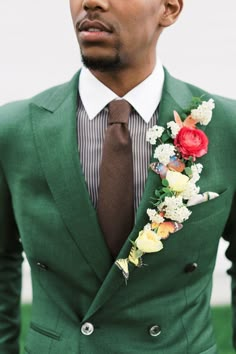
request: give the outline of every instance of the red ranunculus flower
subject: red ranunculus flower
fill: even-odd
[[[184,127],[182,127],[176,137],[174,141],[174,144],[182,155],[183,159],[188,159],[193,156],[193,160],[206,154],[208,149],[208,139],[204,132],[196,128]]]

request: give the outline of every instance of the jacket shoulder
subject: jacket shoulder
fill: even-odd
[[[227,134],[228,140],[233,147],[236,143],[236,100],[222,96],[211,93],[189,83],[185,83],[193,94],[193,96],[199,97],[203,95],[203,99],[208,100],[211,98],[215,101],[215,108],[213,112],[213,117],[214,125],[219,133],[220,134]]]
[[[59,85],[55,86],[43,91],[27,99],[16,101],[11,102],[0,106],[0,131],[2,131],[5,127],[9,127],[13,125],[18,123],[22,124],[25,119],[28,119],[30,105],[36,102],[42,102],[48,99],[64,89],[68,83],[66,83]]]
[[[207,101],[212,98],[215,103],[215,108],[213,112],[213,118],[211,128],[216,130],[218,134],[227,133],[228,140],[234,144],[236,143],[236,100],[224,97],[210,92],[200,87],[194,85],[190,83],[177,79],[170,75],[165,68],[165,74],[166,79],[164,89],[164,93],[168,94],[184,109],[188,107],[192,98],[195,97],[202,97],[203,100]]]
[[[213,98],[216,104],[220,106],[221,108],[226,110],[228,114],[232,113],[235,117],[236,119],[236,99],[233,99],[219,95],[213,93],[205,90],[202,88],[189,83],[178,79],[173,79],[183,85],[186,85],[191,92],[192,92],[193,96],[198,97],[203,96],[203,101],[205,96],[206,100],[210,99],[208,98]]]

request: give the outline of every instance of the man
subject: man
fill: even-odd
[[[71,12],[85,67],[68,83],[51,89],[29,100],[5,105],[0,112],[0,354],[18,354],[19,314],[22,250],[24,250],[31,267],[33,290],[32,316],[24,353],[41,354],[135,354],[161,353],[170,354],[217,354],[209,307],[212,277],[219,238],[223,234],[230,242],[227,256],[233,263],[230,273],[232,277],[233,301],[235,305],[235,257],[236,251],[234,210],[235,178],[235,121],[236,102],[208,94],[202,90],[172,78],[156,58],[156,44],[163,29],[173,24],[180,13],[183,5],[183,0],[70,0]],[[183,223],[170,221],[157,223],[157,232],[161,223],[177,233],[162,241],[165,248],[160,253],[142,252],[140,233],[151,232],[147,209],[150,217],[153,197],[166,193],[172,196],[177,189],[175,180],[166,184],[169,172],[174,173],[184,165],[181,175],[188,183],[193,176],[189,172],[197,154],[187,155],[175,141],[179,154],[176,163],[161,176],[160,164],[151,165],[157,173],[148,170],[152,154],[152,146],[146,142],[146,131],[157,124],[163,127],[173,119],[173,111],[177,111],[175,124],[183,125],[178,118],[194,97],[203,96],[207,103],[213,98],[215,107],[212,120],[204,129],[209,141],[208,154],[206,145],[198,154],[200,162],[204,167],[199,184],[202,192],[213,191],[218,198],[193,206],[189,220]],[[117,117],[112,122],[113,132],[105,126],[114,113]],[[167,218],[167,205],[160,213],[158,220]],[[126,113],[130,122],[116,122]],[[133,257],[129,256],[132,245],[130,239],[134,242]],[[160,237],[153,241],[155,246],[161,242]],[[196,131],[191,117],[191,129]],[[161,187],[161,177],[166,189]]]

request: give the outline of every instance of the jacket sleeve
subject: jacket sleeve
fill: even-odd
[[[230,213],[224,232],[223,236],[225,240],[229,241],[229,247],[227,248],[226,255],[228,259],[232,262],[231,268],[226,272],[231,276],[232,280],[231,284],[232,294],[232,300],[233,330],[233,344],[236,351],[236,193],[235,193],[232,204]]]
[[[0,164],[0,354],[19,354],[19,343],[18,343],[20,328],[20,306],[21,284],[21,267],[23,258],[22,255],[22,247],[19,239],[18,232],[14,217],[11,201],[11,196]]]

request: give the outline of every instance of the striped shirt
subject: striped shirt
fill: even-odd
[[[86,68],[82,68],[78,86],[79,93],[78,108],[78,146],[81,164],[91,201],[96,209],[97,204],[99,181],[99,169],[102,157],[102,150],[108,119],[108,105],[112,100],[121,98],[102,83]],[[123,98],[128,101],[133,108],[130,115],[128,125],[132,141],[134,181],[134,206],[136,211],[142,198],[148,173],[148,169],[151,157],[152,147],[146,140],[146,130],[156,124],[158,116],[158,107],[160,102],[164,80],[164,71],[159,58],[158,58],[152,74],[126,94]]]
[[[81,164],[88,190],[91,200],[95,208],[97,204],[99,181],[99,168],[102,156],[102,149],[108,118],[108,108],[104,108],[93,120],[89,120],[88,116],[80,99],[79,98],[78,107],[78,146]],[[150,162],[152,147],[149,143],[146,142],[146,133],[148,128],[156,124],[157,118],[157,110],[147,124],[133,108],[132,110],[129,119],[128,127],[132,141],[133,160],[134,182],[134,207],[136,212],[142,197],[148,172],[148,167]]]

